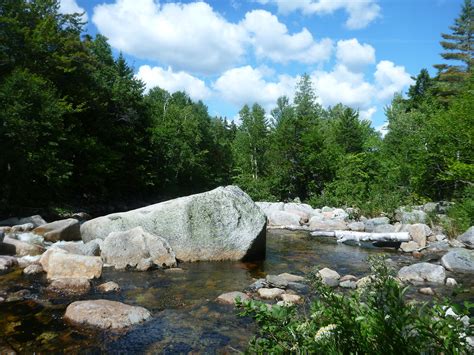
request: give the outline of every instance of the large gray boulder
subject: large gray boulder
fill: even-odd
[[[395,219],[400,222],[404,224],[425,223],[427,220],[427,215],[424,211],[415,209],[410,211],[405,208],[401,208],[395,212]]]
[[[135,267],[140,270],[146,270],[155,265],[161,267],[171,267],[176,266],[176,258],[174,253],[166,240],[158,236],[146,232],[140,227],[135,228],[124,232],[113,232],[105,239],[102,245],[102,258],[106,264],[112,265],[118,269],[123,269],[128,266]]]
[[[474,226],[471,226],[467,231],[459,236],[458,236],[457,240],[458,240],[465,244],[467,248],[474,249]]]
[[[76,301],[69,305],[66,310],[64,317],[67,321],[80,325],[93,326],[102,329],[123,329],[151,318],[151,313],[143,307],[137,307],[114,301],[100,299],[98,300]]]
[[[398,271],[398,276],[401,281],[417,282],[421,282],[444,283],[446,276],[445,269],[441,266],[423,262],[403,267]]]
[[[274,210],[276,211],[271,211],[267,212],[268,222],[269,226],[300,226],[301,216],[300,218],[299,214],[287,212],[288,211],[282,211]]]
[[[149,233],[160,236],[167,240],[180,261],[217,260],[261,259],[265,257],[266,239],[266,218],[261,209],[251,200],[249,196],[236,186],[225,186],[203,193],[184,197],[126,212],[113,214],[97,218],[84,223],[81,227],[82,239],[87,242],[96,238],[105,239],[111,232],[123,232],[138,227]]]
[[[55,242],[62,240],[65,241],[74,241],[81,240],[80,229],[80,225],[78,220],[71,218],[69,219],[59,220],[54,222],[48,223],[34,229],[34,233],[38,234],[43,236],[46,241]]]
[[[474,273],[474,251],[461,248],[455,249],[450,251],[442,257],[441,262],[444,267],[449,270],[455,272],[470,273]]]

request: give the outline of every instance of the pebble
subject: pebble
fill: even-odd
[[[458,285],[457,281],[453,278],[447,278],[446,281],[446,286],[450,287],[454,287]]]
[[[112,281],[110,281],[97,286],[97,288],[99,291],[107,293],[111,292],[115,292],[120,290],[120,286],[116,283]]]
[[[434,296],[435,294],[435,293],[432,288],[428,287],[424,288],[421,288],[417,291],[419,291],[419,293],[426,295]]]
[[[280,296],[286,292],[282,289],[278,288],[261,288],[258,290],[258,294],[261,298],[266,299],[274,299]]]

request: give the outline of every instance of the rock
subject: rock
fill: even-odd
[[[417,291],[420,293],[426,295],[434,296],[435,294],[435,293],[432,288],[428,287],[424,287],[426,288],[421,288]]]
[[[30,223],[34,225],[34,227],[37,227],[46,224],[46,222],[41,216],[37,215],[33,215],[33,216],[22,218],[13,217],[6,220],[4,220],[0,221],[0,226],[12,226],[25,224]]]
[[[340,220],[321,220],[316,216],[312,217],[309,223],[309,226],[311,230],[320,231],[328,231],[343,230],[347,230],[348,228],[347,224],[344,221]]]
[[[338,286],[339,282],[340,276],[337,272],[331,269],[327,268],[324,268],[318,271],[318,275],[320,276],[323,283],[331,287],[335,287]]]
[[[24,223],[24,224],[12,226],[10,231],[11,233],[15,233],[28,232],[34,229],[35,227],[36,226],[32,223]]]
[[[269,212],[274,211],[284,211],[284,205],[286,205],[282,202],[256,202],[256,205],[262,210],[265,215],[268,215]]]
[[[407,211],[406,209],[402,208],[398,210],[397,210],[395,214],[395,218],[400,222],[404,224],[421,223],[425,223],[427,219],[427,215],[424,211],[418,210]]]
[[[310,205],[301,203],[287,203],[283,205],[283,210],[288,211],[286,212],[298,211],[302,212],[308,215],[308,216],[312,216],[315,212],[313,208]]]
[[[438,241],[442,241],[448,238],[446,236],[442,234],[439,234],[435,236],[436,240]]]
[[[176,266],[176,258],[174,253],[166,240],[158,236],[146,232],[140,227],[135,228],[124,232],[113,232],[105,239],[102,245],[102,258],[106,264],[112,265],[118,269],[123,269],[128,266],[136,268],[140,270],[147,270],[150,266],[155,265],[159,267],[171,267]]]
[[[287,290],[291,290],[300,293],[305,294],[309,292],[310,291],[310,287],[307,285],[302,283],[296,282],[289,282],[287,288]]]
[[[179,273],[177,274],[181,273],[184,273],[185,271],[184,269],[176,267],[172,267],[174,268],[169,268],[164,270],[166,274],[167,273]]]
[[[355,281],[347,280],[339,283],[339,286],[344,288],[355,289],[357,288],[357,283]]]
[[[458,236],[457,240],[465,244],[467,248],[474,249],[474,226],[471,226],[468,230],[459,236]]]
[[[247,287],[246,291],[247,290],[251,292],[256,292],[258,289],[267,287],[268,285],[266,281],[267,280],[262,278],[257,280]]]
[[[285,293],[286,292],[282,289],[278,288],[259,288],[257,292],[260,297],[264,299],[274,299],[281,296],[281,295]]]
[[[265,257],[266,243],[266,219],[261,209],[242,190],[234,186],[227,186],[218,188],[208,192],[184,197],[126,212],[114,214],[98,218],[85,222],[81,227],[82,237],[85,242],[97,238],[104,239],[112,232],[126,231],[141,226],[145,232],[164,237],[176,254],[176,258],[183,261],[220,260],[261,259]]]
[[[52,280],[62,278],[84,278],[89,279],[98,278],[101,276],[103,263],[100,257],[69,254],[58,252],[54,252],[49,255],[47,263],[47,278]],[[42,264],[44,269],[43,262]]]
[[[323,211],[323,213],[324,219],[329,220],[337,220],[344,221],[348,219],[349,215],[343,209],[337,208],[338,209],[333,209],[330,211]]]
[[[362,289],[366,287],[374,280],[374,276],[373,275],[369,275],[361,278],[357,281],[356,280],[356,285],[358,289]]]
[[[79,220],[71,218],[69,219],[59,220],[51,223],[45,224],[39,227],[35,228],[33,232],[43,236],[45,240],[52,242],[56,242],[60,240],[69,241],[74,241],[81,240],[80,227]]]
[[[0,231],[0,243],[2,243],[5,235],[4,231]]]
[[[357,277],[353,275],[344,275],[346,276],[342,276],[339,280],[340,282],[349,281],[357,281]]]
[[[394,225],[388,224],[383,224],[381,225],[376,225],[373,230],[374,233],[392,233],[396,232],[396,228]]]
[[[282,278],[288,282],[303,282],[306,280],[305,277],[288,273],[281,273],[283,274],[279,274],[278,277]]]
[[[219,295],[216,300],[221,303],[228,304],[235,304],[235,302],[236,298],[240,298],[241,301],[245,301],[250,299],[250,297],[244,293],[236,291],[232,292],[230,292]]]
[[[30,265],[35,264],[39,264],[39,263],[41,256],[42,255],[38,255],[32,256],[29,255],[25,256],[17,258],[17,261],[20,268],[25,268]]]
[[[266,281],[269,286],[271,287],[284,289],[288,286],[288,282],[286,279],[279,276],[271,275],[267,275],[266,277]]]
[[[332,212],[334,209],[330,207],[326,206],[324,206],[323,208],[322,206],[321,212],[325,213],[330,212]]]
[[[55,248],[64,250],[72,254],[91,256],[100,256],[100,250],[101,252],[100,246],[96,239],[91,241],[87,243],[80,241],[60,241],[53,244],[50,248]]]
[[[85,278],[81,278],[74,277],[72,278],[62,278],[53,280],[47,289],[52,292],[65,294],[68,295],[81,295],[85,294],[90,291],[91,287],[89,279]]]
[[[267,213],[268,221],[269,226],[300,226],[300,222],[301,218],[299,215],[295,214],[285,211],[271,211]]]
[[[5,237],[2,244],[0,244],[0,253],[11,254],[19,256],[34,255],[38,255],[42,254],[45,250],[45,248],[41,246],[36,244],[32,244],[14,239],[13,238]]]
[[[4,255],[0,256],[0,271],[5,272],[3,271],[8,271],[14,267],[18,265],[16,258],[11,256],[2,256]]]
[[[437,242],[437,239],[435,235],[432,235],[428,237],[427,240],[428,242],[433,243],[433,242]]]
[[[87,301],[80,301],[74,302],[67,307],[64,317],[64,319],[76,324],[93,326],[103,329],[120,329],[128,327],[134,324],[140,323],[152,317],[151,313],[143,307],[137,307],[114,301],[104,300],[89,300]]]
[[[294,304],[301,303],[302,301],[302,297],[298,295],[291,294],[287,294],[285,293],[280,296],[282,301],[286,303]]]
[[[456,287],[458,285],[457,281],[453,278],[447,278],[446,281],[446,286],[449,287]]]
[[[377,218],[372,218],[365,221],[364,223],[366,232],[373,232],[376,227],[381,225],[385,225],[390,223],[390,219],[387,217],[375,217]]]
[[[64,253],[64,254],[68,253],[67,251],[62,249],[56,248],[51,248],[42,254],[39,260],[39,262],[43,268],[44,272],[48,272],[49,268],[49,259],[52,254],[57,253]]]
[[[460,249],[455,249],[450,251],[441,258],[441,262],[444,267],[448,270],[455,272],[466,273],[474,273],[474,250]]]
[[[437,252],[448,251],[448,250],[450,247],[449,243],[445,240],[441,240],[443,241],[432,242],[434,243],[429,243],[425,250],[432,252]]]
[[[352,222],[348,224],[348,228],[353,231],[358,231],[362,232],[365,231],[365,224],[362,222]]]
[[[403,281],[416,282],[426,282],[424,281],[435,283],[444,283],[446,276],[444,268],[440,266],[424,262],[404,267],[399,270],[398,275],[399,279]]]
[[[451,239],[449,240],[448,241],[449,245],[454,248],[462,248],[466,247],[464,243],[461,242],[456,239]]]
[[[112,281],[110,281],[97,286],[97,289],[101,292],[108,293],[112,292],[116,292],[120,290],[120,286],[116,283]]]
[[[40,274],[44,271],[41,265],[39,264],[32,264],[23,269],[23,274],[28,275],[33,275]]]
[[[400,248],[403,252],[410,253],[418,250],[421,247],[414,241],[408,241],[410,242],[405,242],[401,243]]]
[[[408,225],[406,228],[413,240],[414,241],[423,249],[426,245],[426,241],[428,236],[432,234],[431,230],[428,226],[424,224],[418,223],[419,224]]]

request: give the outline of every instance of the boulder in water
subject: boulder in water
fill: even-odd
[[[454,272],[469,273],[474,273],[474,251],[461,248],[455,249],[450,251],[441,258],[441,262],[444,267],[449,270]]]
[[[111,232],[124,232],[137,227],[142,227],[144,231],[162,237],[167,240],[179,260],[185,261],[216,260],[260,259],[265,257],[266,241],[266,219],[264,214],[258,206],[242,190],[234,186],[225,186],[203,193],[184,197],[126,212],[113,214],[97,218],[84,223],[81,227],[82,238],[86,242],[96,238],[105,239]]]
[[[171,267],[176,266],[176,258],[174,253],[166,240],[158,236],[146,232],[140,227],[135,228],[124,232],[114,232],[109,234],[102,244],[102,258],[106,264],[112,265],[118,269],[123,269],[128,266],[136,268],[140,270],[146,270],[151,266],[155,265],[161,267]]]
[[[404,267],[399,270],[398,275],[399,279],[403,281],[416,282],[426,282],[424,281],[435,283],[444,283],[446,278],[445,269],[441,266],[423,262]]]
[[[85,325],[97,327],[101,329],[123,329],[135,324],[143,322],[151,317],[151,313],[146,309],[141,307],[132,306],[119,302],[100,299],[98,300],[76,301],[69,305],[66,310],[64,317],[66,320],[79,325]]]
[[[71,218],[69,219],[59,220],[54,222],[48,223],[34,229],[34,233],[38,234],[43,236],[46,241],[55,242],[60,240],[69,241],[74,241],[81,240],[80,232],[80,228],[79,221],[75,219]]]
[[[47,263],[47,268],[43,267],[47,272],[47,279],[72,278],[84,278],[88,279],[99,278],[102,272],[102,261],[100,257],[79,255],[59,252],[54,252],[49,255]]]

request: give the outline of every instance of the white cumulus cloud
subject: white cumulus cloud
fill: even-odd
[[[392,61],[383,60],[378,63],[374,75],[375,81],[377,88],[377,96],[380,100],[384,100],[391,99],[395,93],[402,91],[406,87],[410,85],[414,82],[410,75],[403,66],[396,66]]]
[[[286,75],[280,75],[276,81],[266,81],[264,70],[246,65],[242,67],[234,68],[226,71],[214,82],[213,87],[222,98],[238,107],[256,102],[262,105],[267,109],[272,108],[278,98],[283,95],[292,96],[296,82],[296,78]]]
[[[364,28],[380,16],[381,9],[376,0],[258,0],[256,1],[262,4],[266,4],[273,3],[277,5],[279,12],[284,14],[296,11],[301,11],[304,15],[320,14],[318,15],[331,14],[339,10],[344,10],[348,13],[348,18],[345,24],[350,29],[357,29]]]
[[[360,44],[358,40],[354,38],[349,40],[341,40],[337,42],[336,55],[337,61],[342,64],[351,69],[356,71],[364,69],[367,65],[375,63],[375,49],[368,44]]]
[[[147,90],[149,90],[154,87],[159,87],[173,93],[179,91],[184,91],[194,100],[202,100],[211,96],[211,91],[206,85],[204,81],[182,71],[174,72],[170,67],[166,70],[160,67],[151,67],[148,65],[144,65],[139,68],[136,77],[144,82]]]
[[[88,19],[87,13],[86,13],[84,8],[80,7],[77,3],[76,0],[61,0],[60,3],[59,12],[63,14],[82,13],[84,13],[82,17],[83,21],[87,21]]]
[[[268,58],[276,62],[284,63],[293,60],[305,63],[314,63],[324,61],[329,59],[332,53],[333,41],[327,38],[316,43],[311,33],[304,27],[300,32],[293,34],[289,34],[287,26],[279,21],[277,17],[269,12],[264,10],[254,10],[245,14],[245,18],[242,22],[243,27],[249,32],[250,40],[254,47],[257,57],[264,58]]]
[[[161,4],[152,0],[117,0],[113,3],[97,5],[94,9],[92,20],[102,34],[108,37],[112,46],[124,52],[140,58],[158,61],[166,65],[172,65],[174,69],[185,69],[193,72],[206,73],[213,73],[221,71],[240,61],[245,52],[246,31],[240,26],[230,23],[213,10],[211,6],[203,2],[195,2],[186,4],[178,3],[167,3]]]

